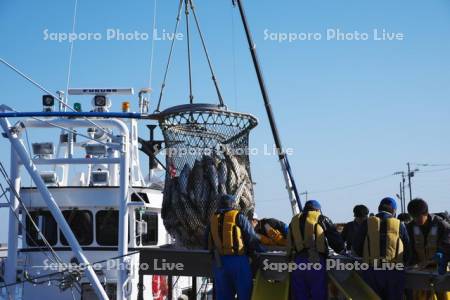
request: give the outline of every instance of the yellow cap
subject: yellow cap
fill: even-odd
[[[122,112],[129,112],[130,110],[130,102],[126,101],[124,102],[122,102]]]

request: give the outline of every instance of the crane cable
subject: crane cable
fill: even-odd
[[[214,70],[206,45],[203,33],[202,32],[199,21],[197,16],[193,2],[193,0],[189,0],[190,7],[192,11],[198,32],[202,45],[208,64],[211,73],[211,77],[213,81],[215,87],[219,102],[220,106],[224,106],[223,98],[220,90]]]
[[[149,76],[148,87],[150,88],[152,87],[153,73],[154,52],[155,43],[155,39],[154,35],[156,28],[156,16],[157,4],[157,0],[154,0],[153,15],[152,30],[151,35],[152,39],[151,46],[150,67]]]
[[[176,20],[173,37],[170,48],[168,59],[166,65],[162,84],[159,96],[158,104],[155,112],[159,112],[165,86],[166,86],[167,77],[169,68],[172,58],[174,50],[175,40],[176,40],[175,36],[178,30],[178,26],[179,26],[182,8],[183,0],[180,0],[179,5],[178,12]]]
[[[68,70],[66,84],[66,98],[68,101],[68,93],[70,82],[71,77],[72,61],[73,56],[74,40],[71,40],[70,43],[70,49],[68,66]],[[72,24],[72,37],[75,33],[76,21],[77,17],[78,1],[79,0],[75,0],[73,17]]]
[[[183,2],[185,5],[185,11],[186,29],[187,49],[188,69],[189,91],[189,103],[193,104],[194,97],[193,93],[192,72],[191,43],[191,39],[189,15],[191,10],[198,33],[211,75],[212,80],[218,97],[219,104],[222,108],[225,106],[214,69],[211,60],[206,44],[205,40],[195,8],[193,0],[180,0],[176,22],[167,62],[159,96],[158,104],[155,113],[160,112],[160,107],[162,100],[163,94],[166,84],[169,67],[172,59],[174,48],[175,38],[181,18],[181,14],[183,7]]]
[[[186,29],[187,50],[188,68],[189,88],[189,100],[190,104],[193,104],[194,96],[193,97],[192,78],[192,73],[191,56],[190,35],[189,11],[189,0],[185,0],[185,9]]]

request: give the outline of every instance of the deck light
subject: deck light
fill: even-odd
[[[108,111],[108,110],[111,106],[111,102],[107,97],[106,95],[95,95],[92,101],[92,105],[94,106],[94,110],[99,112],[103,112]]]
[[[94,98],[94,105],[98,107],[102,107],[106,106],[107,102],[106,96],[102,95],[96,95]]]
[[[105,156],[107,151],[106,146],[102,144],[86,144],[85,147],[86,155],[90,155],[94,157],[103,156]]]
[[[55,98],[51,95],[43,95],[42,97],[43,111],[48,112],[54,111],[53,110],[53,109],[55,102]]]
[[[39,157],[48,157],[54,154],[54,147],[53,143],[49,142],[45,143],[33,143],[32,146],[33,151],[34,155],[38,156]]]

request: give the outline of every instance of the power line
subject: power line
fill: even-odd
[[[431,170],[419,171],[416,173],[432,173],[445,171],[450,170],[450,167],[446,168],[436,169]]]
[[[371,179],[365,181],[352,184],[345,185],[327,189],[313,191],[309,191],[301,193],[301,195],[319,194],[324,193],[341,190],[348,189],[379,181],[383,180],[390,177],[397,175],[395,174],[391,174],[387,175]],[[279,199],[283,199],[285,198],[281,196],[279,197],[273,197],[270,199],[275,200]],[[258,201],[261,203],[266,202],[270,202],[268,201]]]
[[[412,163],[410,164],[424,167],[431,167],[446,166],[450,166],[450,163]]]
[[[390,177],[394,176],[394,174],[390,174],[388,175],[387,175],[375,178],[361,182],[358,183],[341,186],[336,187],[328,189],[321,190],[309,192],[308,190],[308,194],[315,194],[324,193],[341,190],[347,189],[363,185],[379,181],[383,180]]]

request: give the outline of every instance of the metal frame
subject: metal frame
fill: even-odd
[[[35,183],[42,197],[66,238],[74,254],[80,262],[86,266],[86,273],[99,299],[109,299],[94,270],[85,256],[81,247],[52,195],[37,171],[36,164],[77,164],[84,163],[79,159],[52,159],[47,162],[42,159],[35,160],[31,159],[16,129],[3,114],[0,114],[0,124],[4,132],[4,136],[10,140],[12,149],[11,166],[11,176],[17,192],[20,190],[20,181],[19,166],[23,165]],[[85,164],[90,164],[97,160],[109,163],[120,163],[120,186],[119,221],[119,240],[118,251],[121,265],[125,265],[127,261],[128,247],[128,210],[129,197],[128,193],[129,187],[129,130],[124,121],[107,119],[96,120],[99,125],[106,128],[117,128],[120,134],[120,158],[84,160]],[[9,258],[6,267],[5,278],[7,283],[16,282],[17,266],[17,233],[18,224],[16,218],[10,218],[9,249]],[[53,124],[75,128],[89,128],[93,125],[87,120],[59,118],[61,119],[51,119],[51,124],[33,120],[27,120],[23,122],[24,127],[45,128],[54,128]],[[121,300],[124,296],[124,288],[126,284],[128,275],[126,269],[119,269],[117,285],[117,299]],[[12,192],[11,199],[17,208],[18,200]]]

